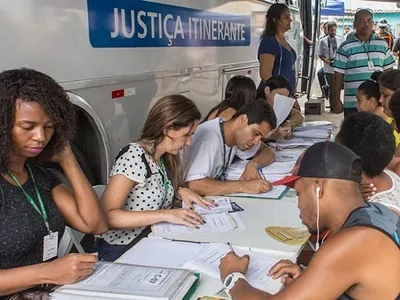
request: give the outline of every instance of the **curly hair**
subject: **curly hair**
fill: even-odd
[[[55,131],[51,139],[43,151],[34,159],[38,161],[47,161],[56,154],[60,153],[69,141],[73,138],[75,133],[76,119],[75,110],[65,90],[53,79],[47,75],[31,69],[23,68],[4,71],[0,73],[0,173],[7,173],[10,169],[10,155],[12,147],[12,130],[14,125],[17,100],[24,102],[33,102],[38,103],[54,124]]]

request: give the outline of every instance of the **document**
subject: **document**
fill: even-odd
[[[213,214],[229,212],[233,210],[230,200],[226,197],[205,197],[205,199],[212,201],[216,204],[216,207],[210,207],[206,209],[197,204],[193,204],[194,211],[201,215],[208,214]],[[182,207],[187,209],[187,205],[183,202],[182,201]]]
[[[326,139],[330,139],[331,135],[331,131],[330,130],[318,129],[309,129],[311,130],[299,131],[295,131],[292,133],[293,137],[302,138],[311,138]]]
[[[313,138],[311,139],[301,138],[297,138],[295,137],[289,140],[281,140],[274,143],[269,143],[269,144],[272,148],[283,149],[290,149],[300,147],[308,147],[313,145],[316,143],[321,142],[327,140],[325,139],[317,139]]]
[[[177,294],[181,294],[182,287],[185,286],[185,295],[190,287],[194,283],[193,272],[180,269],[171,269],[159,267],[153,267],[100,262],[96,264],[95,272],[86,279],[74,284],[65,285],[55,291],[53,298],[57,299],[57,293],[65,294],[122,299],[176,299]]]
[[[274,199],[279,199],[286,190],[288,188],[285,186],[273,186],[272,190],[268,192],[259,194],[249,194],[245,193],[231,194],[228,196],[233,197],[252,198]]]
[[[126,252],[117,262],[136,264],[145,264],[154,266],[176,268],[185,268],[191,270],[196,270],[213,277],[219,280],[219,267],[220,261],[231,249],[227,244],[221,243],[207,243],[193,242],[173,241],[155,237],[151,238],[146,238],[142,240],[134,247]],[[253,286],[262,290],[273,278],[266,276],[269,270],[279,259],[273,258],[263,253],[258,253],[245,248],[233,246],[235,253],[241,256],[246,254],[250,256],[250,263],[248,272],[245,276]]]
[[[275,94],[274,99],[274,103],[273,107],[277,120],[277,127],[279,127],[287,118],[290,114],[294,103],[295,103],[295,99],[284,96],[277,94]]]
[[[294,149],[296,150],[290,149],[286,149],[284,150],[275,152],[275,162],[296,162],[300,156],[303,151],[299,151],[299,149]]]
[[[164,222],[156,224],[152,226],[152,230],[155,236],[161,236],[171,234],[179,234],[198,233],[217,232],[234,230],[236,227],[236,225],[229,213],[221,213],[217,214],[206,214],[202,216],[206,224],[199,225],[199,228],[192,228],[182,225],[178,225]]]
[[[193,270],[197,270],[210,276],[216,278],[220,278],[219,266],[221,260],[227,253],[231,252],[231,248],[227,244],[213,243],[209,244],[202,244],[198,252],[194,254],[191,260],[186,262],[182,267]],[[235,247],[234,246],[235,253],[240,256],[246,255],[250,255],[250,262],[248,272],[246,276],[249,283],[256,288],[263,289],[267,283],[271,278],[267,276],[268,272],[273,265],[277,263],[278,259],[273,259],[266,256],[258,255],[253,252]]]
[[[297,162],[293,160],[291,161],[279,162],[275,162],[266,167],[264,167],[262,171],[264,175],[265,174],[290,174],[295,165],[295,162]]]

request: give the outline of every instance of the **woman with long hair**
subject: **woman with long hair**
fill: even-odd
[[[182,182],[179,151],[191,144],[191,138],[198,126],[201,115],[194,102],[182,95],[171,95],[159,99],[150,110],[146,120],[139,140],[124,147],[119,153],[112,168],[110,180],[102,197],[102,205],[107,217],[111,230],[97,237],[95,247],[100,260],[113,261],[149,233],[149,226],[162,222],[184,225],[193,228],[203,223],[203,219],[191,209],[177,208],[173,208],[174,200],[179,198],[191,208],[193,202],[205,207],[213,204],[204,200],[189,189],[180,187]]]
[[[297,56],[295,50],[290,46],[285,37],[285,33],[291,29],[291,23],[292,21],[289,8],[285,4],[277,3],[272,5],[271,6],[266,15],[266,26],[261,36],[261,40],[258,51],[258,59],[260,63],[260,71],[261,81],[260,88],[271,77],[281,75],[287,78],[290,84],[291,89],[290,91],[291,95],[294,95],[296,87],[296,75],[295,64]]]
[[[396,69],[391,69],[393,70],[388,70],[383,72],[379,77],[379,83],[381,95],[379,100],[382,105],[384,109],[384,113],[389,117],[386,120],[393,128],[395,131],[399,132],[399,128],[396,126],[396,122],[394,120],[394,115],[390,107],[391,99],[394,92],[398,89],[400,89],[400,70]],[[400,158],[400,147],[397,146],[395,156]]]
[[[51,77],[31,69],[17,69],[0,72],[0,130],[0,244],[0,299],[41,299],[53,285],[60,285],[74,283],[87,277],[93,272],[97,254],[71,254],[58,259],[58,245],[67,225],[84,233],[101,233],[107,231],[107,225],[98,203],[98,198],[80,167],[69,144],[74,136],[76,121],[74,108],[63,88]],[[59,164],[69,183],[70,188],[66,187],[55,175],[40,164],[54,162]]]
[[[231,78],[228,82],[225,92],[225,96],[223,101],[213,108],[210,111],[203,121],[207,121],[220,117],[226,121],[232,118],[233,115],[245,104],[254,101],[256,97],[257,92],[255,84],[253,80],[246,76],[238,75]]]
[[[275,95],[280,95],[284,96],[289,97],[290,93],[290,84],[287,79],[283,76],[273,76],[268,79],[265,84],[263,88],[258,88],[257,98],[265,99],[268,104],[274,107]],[[272,131],[268,139],[290,139],[292,136],[292,128],[303,124],[304,118],[299,109],[298,109],[293,106],[290,113],[285,121],[277,128]]]

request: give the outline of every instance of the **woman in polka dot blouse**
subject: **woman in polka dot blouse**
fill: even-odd
[[[191,137],[198,126],[201,115],[193,101],[181,95],[172,95],[161,98],[151,109],[143,128],[141,136],[138,142],[132,143],[123,148],[118,155],[112,168],[110,180],[102,198],[102,204],[112,230],[96,237],[95,249],[99,254],[99,260],[114,261],[135,244],[143,237],[149,233],[149,226],[161,222],[166,222],[194,227],[200,225],[203,221],[200,215],[189,209],[177,208],[171,209],[174,199],[180,199],[191,207],[194,202],[204,207],[212,205],[187,188],[180,187],[182,173],[180,166],[179,151],[191,144]]]

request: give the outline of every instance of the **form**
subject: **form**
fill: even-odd
[[[215,207],[210,207],[206,209],[197,204],[193,204],[194,211],[201,215],[208,214],[212,214],[229,212],[233,210],[231,203],[229,198],[225,197],[206,197],[205,199],[213,201],[217,206]],[[182,201],[182,207],[187,209],[187,205],[183,202]]]
[[[258,194],[249,194],[245,193],[231,194],[228,196],[233,197],[252,198],[274,199],[279,199],[286,190],[286,186],[273,186],[273,187],[269,192]]]
[[[168,234],[177,234],[198,233],[217,232],[234,230],[236,228],[236,224],[231,217],[229,213],[220,213],[216,214],[208,214],[202,215],[205,224],[199,225],[199,228],[192,228],[182,225],[178,225],[164,222],[156,224],[152,226],[152,230],[155,236],[162,236]]]

